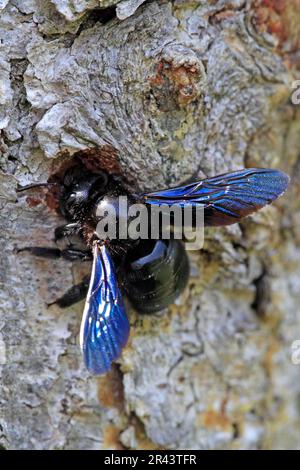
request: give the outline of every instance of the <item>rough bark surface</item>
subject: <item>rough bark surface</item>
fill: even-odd
[[[300,0],[230,0],[190,1],[0,0],[0,163],[1,247],[0,294],[0,444],[9,449],[189,448],[299,448],[300,413],[299,404],[300,389],[299,368],[291,362],[291,343],[300,338],[299,157],[300,109],[291,104],[292,82],[299,76]],[[89,376],[82,363],[78,346],[78,335],[83,304],[64,310],[45,305],[81,278],[89,267],[62,261],[43,260],[14,252],[16,246],[53,244],[52,231],[62,220],[40,194],[17,197],[15,185],[46,180],[64,159],[93,147],[101,160],[103,149],[119,161],[125,175],[132,177],[140,189],[153,189],[180,182],[197,171],[200,177],[248,166],[280,167],[292,176],[292,184],[286,196],[243,223],[229,228],[207,230],[204,250],[191,254],[192,274],[187,291],[161,316],[142,316],[130,310],[132,330],[129,344],[114,371],[99,379]]]

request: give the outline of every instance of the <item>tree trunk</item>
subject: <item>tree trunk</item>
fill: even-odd
[[[256,0],[160,1],[0,0],[0,38],[1,217],[0,418],[0,445],[10,449],[122,449],[299,448],[300,396],[299,368],[292,361],[292,343],[300,338],[299,303],[300,299],[299,160],[300,109],[292,98],[292,83],[299,77],[300,37],[300,1]],[[275,204],[235,226],[206,230],[204,250],[190,254],[192,270],[188,288],[178,301],[161,315],[142,316],[130,309],[131,339],[118,364],[108,375],[95,379],[85,370],[77,343],[83,303],[64,310],[46,305],[83,276],[91,266],[35,258],[25,253],[17,254],[15,248],[30,245],[53,245],[53,229],[62,222],[45,192],[16,196],[16,185],[45,180],[76,152],[118,162],[124,174],[132,178],[140,189],[157,189],[179,183],[197,171],[200,178],[244,167],[280,168],[290,174],[293,181],[287,194]]]

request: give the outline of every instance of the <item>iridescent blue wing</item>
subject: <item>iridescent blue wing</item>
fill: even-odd
[[[116,275],[112,260],[105,246],[101,246],[95,244],[93,253],[94,257],[89,289],[82,319],[80,335],[80,344],[82,351],[85,364],[88,370],[95,375],[100,375],[105,373],[110,370],[112,362],[118,358],[127,342],[129,334],[129,324],[125,309],[124,303],[119,289],[117,283]]]
[[[278,170],[266,169],[244,169],[191,183],[187,185],[145,194],[144,199],[147,204],[154,205],[158,205],[165,204],[170,206],[175,204],[183,207],[187,205],[200,206],[204,207],[204,221],[206,226],[210,226],[229,225],[240,221],[240,219],[258,210],[278,198],[287,188],[289,181],[289,177],[284,173]]]

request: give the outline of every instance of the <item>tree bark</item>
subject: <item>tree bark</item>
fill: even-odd
[[[299,368],[292,361],[292,342],[300,339],[299,304],[300,255],[299,154],[300,110],[291,100],[293,81],[299,78],[300,36],[300,0],[121,1],[81,0],[0,0],[0,91],[1,164],[0,202],[1,206],[0,337],[0,444],[8,449],[142,449],[299,448],[300,396]],[[53,228],[63,222],[43,193],[17,197],[15,185],[46,180],[62,162],[91,149],[94,156],[117,159],[123,173],[134,180],[139,189],[157,189],[179,183],[197,171],[199,178],[245,167],[281,168],[293,177],[290,189],[281,200],[240,224],[226,228],[206,230],[204,250],[190,254],[192,270],[187,291],[162,315],[142,316],[130,309],[131,341],[112,372],[100,378],[91,377],[84,368],[77,343],[83,303],[65,310],[45,306],[84,275],[90,267],[64,261],[41,260],[24,253],[17,254],[14,248],[29,245],[53,245]]]

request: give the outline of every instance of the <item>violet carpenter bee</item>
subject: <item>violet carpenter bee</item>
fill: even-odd
[[[95,230],[98,220],[97,209],[108,203],[116,206],[119,195],[126,195],[130,201],[142,203],[149,207],[164,204],[171,206],[175,205],[183,209],[188,205],[204,209],[204,226],[222,226],[237,223],[243,218],[275,200],[287,189],[289,178],[286,174],[278,170],[266,169],[245,169],[189,183],[185,185],[144,194],[134,194],[124,185],[119,177],[103,171],[93,172],[81,166],[76,166],[66,171],[60,186],[59,197],[60,211],[69,223],[55,229],[55,241],[77,235],[85,242],[86,249],[82,250],[70,245],[65,249],[40,247],[25,247],[18,251],[26,250],[38,256],[51,257],[61,257],[71,260],[93,259],[91,276],[80,284],[72,287],[69,291],[55,302],[62,307],[66,307],[86,297],[80,333],[80,344],[86,368],[93,374],[98,375],[106,373],[111,367],[112,363],[119,357],[128,339],[129,333],[129,323],[125,309],[121,290],[125,293],[135,308],[142,313],[151,313],[161,310],[171,304],[185,288],[189,275],[189,263],[183,242],[174,239],[122,240],[118,239],[107,241],[99,239]],[[39,184],[22,187],[20,191],[44,184]]]

